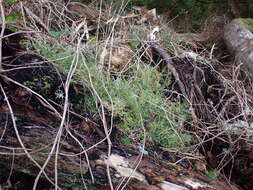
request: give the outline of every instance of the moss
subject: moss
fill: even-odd
[[[235,19],[235,21],[246,26],[246,28],[248,28],[252,33],[253,31],[253,19],[251,18],[238,18],[240,19]]]
[[[123,135],[121,138],[121,140],[122,144],[127,146],[132,144],[132,142],[131,138],[127,137],[129,136]]]
[[[205,173],[208,178],[213,179],[214,179],[214,180],[218,178],[219,174],[219,172],[215,170],[208,170],[210,171],[206,171]]]
[[[65,183],[61,185],[63,185],[66,188],[70,190],[86,190],[87,188],[82,180],[81,176],[74,174],[60,173],[59,176],[64,179]]]
[[[3,2],[4,6],[9,7],[10,7],[16,4],[17,2],[17,0],[6,0]]]
[[[75,107],[85,110],[89,110],[92,115],[97,114],[102,104],[109,113],[113,113],[115,122],[119,130],[124,130],[124,134],[128,135],[130,139],[123,137],[123,144],[130,144],[131,137],[140,142],[143,137],[143,126],[147,128],[147,135],[154,141],[166,147],[173,148],[180,148],[189,140],[188,136],[182,135],[183,121],[189,117],[187,103],[176,103],[168,102],[165,92],[166,87],[170,84],[171,80],[168,74],[164,77],[162,72],[160,72],[155,68],[142,62],[135,64],[123,75],[111,76],[110,73],[105,73],[101,67],[97,62],[95,53],[87,49],[79,55],[79,60],[74,79],[88,84],[94,88],[84,90],[85,95],[75,100],[71,100]],[[49,42],[35,42],[37,51],[41,53],[50,60],[60,57],[63,53],[67,58],[56,63],[61,67],[64,73],[67,73],[74,57],[73,47],[55,43],[54,46],[57,49],[52,49]],[[44,84],[43,87],[48,86]]]

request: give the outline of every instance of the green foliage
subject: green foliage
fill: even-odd
[[[84,184],[83,181],[82,181],[80,176],[73,174],[71,174],[61,173],[60,176],[63,176],[61,177],[65,178],[65,183],[63,185],[70,190],[85,190],[87,189]]]
[[[148,6],[148,7],[152,8],[154,7],[158,9],[158,11],[170,11],[171,16],[184,15],[186,14],[195,17],[199,17],[203,16],[203,13],[214,6],[213,2],[212,1],[204,2],[206,1],[190,0],[133,0],[130,2],[134,5]]]
[[[149,8],[157,8],[158,12],[162,12],[174,20],[174,23],[176,23],[176,29],[183,32],[195,30],[199,29],[204,23],[207,18],[211,15],[215,14],[228,15],[229,6],[227,1],[220,2],[213,0],[209,1],[191,0],[130,0],[130,6],[136,5],[145,6]],[[241,1],[240,0],[235,2],[243,18],[252,17],[253,13],[253,4],[251,0],[247,0],[249,2]]]
[[[170,79],[167,73],[165,77],[154,67],[139,62],[133,65],[126,75],[119,75],[116,77],[111,77],[108,73],[103,71],[102,67],[97,63],[95,53],[88,50],[86,50],[79,55],[79,64],[75,75],[76,79],[81,80],[88,84],[90,84],[91,88],[89,93],[85,92],[85,100],[82,100],[89,109],[96,114],[100,104],[102,104],[109,112],[113,113],[118,128],[125,131],[125,133],[129,134],[129,137],[122,137],[122,142],[126,145],[131,143],[131,137],[135,134],[139,135],[135,140],[141,140],[143,137],[143,127],[145,127],[148,135],[151,138],[155,141],[166,147],[177,148],[181,147],[190,140],[190,136],[185,135],[183,132],[183,123],[188,117],[188,105],[185,103],[173,103],[166,100],[164,89],[170,83]],[[54,60],[60,58],[67,57],[66,59],[62,59],[54,62],[60,65],[60,66],[66,74],[69,69],[74,56],[74,48],[69,45],[65,45],[56,43],[52,45],[45,42],[36,42],[34,45],[35,49],[50,60]]]
[[[122,144],[127,146],[132,144],[131,138],[127,137],[129,136],[123,135],[125,136],[122,136],[121,140]]]
[[[23,173],[27,174],[31,174],[33,172],[31,170],[27,169],[21,169],[20,171]]]
[[[238,1],[237,4],[237,6],[240,12],[242,18],[252,18],[253,14],[253,2],[252,0],[248,0],[248,2],[242,1],[243,2]]]
[[[130,43],[130,47],[132,51],[137,52],[137,51],[139,48],[138,49],[139,43],[140,42],[135,41],[131,41]]]
[[[211,179],[217,179],[219,175],[219,173],[218,172],[214,170],[209,170],[211,171],[207,171],[205,172],[206,176],[210,178]]]
[[[158,117],[150,124],[149,129],[149,133],[150,135],[155,141],[160,143],[166,147],[173,148],[178,148],[180,147],[191,140],[191,136],[183,132],[182,129],[183,124],[182,121],[185,121],[188,117],[188,113],[187,115],[186,110],[188,110],[188,105],[185,103],[168,103],[166,113],[160,113]]]
[[[37,52],[42,55],[49,59],[49,61],[50,61],[56,64],[60,65],[60,68],[62,72],[67,73],[69,69],[74,55],[75,49],[72,47],[66,44],[62,43],[56,43],[47,41],[38,41],[40,40],[33,42],[33,44],[26,44],[27,46],[34,47]]]
[[[252,33],[253,29],[253,19],[251,18],[238,18],[240,19],[236,19],[236,21],[242,24],[244,24],[244,26],[246,26]]]
[[[10,7],[16,4],[17,2],[17,0],[5,0],[4,2],[3,0],[3,5],[6,7]]]
[[[49,31],[49,33],[52,37],[57,38],[61,37],[61,36],[70,34],[70,31],[65,29],[58,31]]]
[[[173,18],[174,22],[178,22],[177,27],[178,30],[183,30],[185,33],[185,30],[192,29],[197,29],[201,27],[202,21],[208,17],[211,11],[216,12],[224,8],[221,5],[217,6],[217,2],[215,5],[215,2],[211,1],[187,0],[131,0],[130,2],[130,6],[137,5],[143,6],[147,6],[149,8],[155,8],[159,11],[157,12],[162,12],[171,18]],[[186,24],[179,21],[184,21],[187,20],[187,27]]]
[[[16,23],[18,20],[19,19],[22,17],[22,14],[18,13],[11,13],[13,14],[8,14],[10,15],[6,16],[6,18],[5,18],[7,23]]]
[[[91,3],[93,1],[91,0],[64,0],[66,3],[70,2],[74,2],[87,3]]]
[[[52,82],[53,82],[51,77],[49,76],[44,76],[40,78],[36,78],[32,81],[27,81],[23,82],[24,85],[38,92],[43,93],[44,96],[46,96],[50,97],[52,92]]]
[[[79,75],[87,79],[86,78],[85,73],[89,73],[93,83],[94,87],[102,100],[103,105],[109,110],[114,113],[115,116],[120,119],[117,126],[130,134],[136,133],[140,133],[144,124],[147,129],[148,135],[155,141],[167,147],[180,148],[186,141],[190,140],[189,136],[178,135],[179,131],[182,130],[183,122],[188,116],[187,111],[189,107],[185,104],[167,102],[164,93],[164,86],[160,84],[166,84],[166,82],[162,82],[162,75],[154,68],[148,65],[140,64],[133,68],[129,73],[130,77],[119,77],[116,79],[106,77],[97,65],[87,67],[89,70],[82,69],[83,74]],[[128,143],[126,139],[124,143]],[[143,137],[141,134],[139,138]]]

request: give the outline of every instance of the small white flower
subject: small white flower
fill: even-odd
[[[58,89],[55,93],[56,99],[62,99],[60,100],[64,99],[64,95],[63,91]]]
[[[142,145],[137,145],[137,147],[141,153],[145,154],[143,155],[148,155],[148,151],[146,151]]]

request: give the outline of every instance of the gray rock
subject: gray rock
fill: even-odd
[[[224,31],[224,37],[225,43],[228,48],[229,51],[235,56],[236,60],[238,63],[242,63],[242,69],[248,73],[252,80],[253,80],[253,32],[252,34],[253,28],[253,19],[247,18],[249,19],[236,19],[232,21],[232,22],[225,26]]]

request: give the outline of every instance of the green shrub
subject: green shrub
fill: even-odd
[[[79,63],[75,76],[79,80],[84,81],[84,83],[90,84],[90,93],[85,92],[85,99],[81,102],[85,102],[88,108],[95,114],[97,113],[98,106],[102,104],[109,112],[113,113],[118,128],[124,131],[136,140],[141,140],[143,137],[143,127],[145,127],[148,135],[151,138],[155,141],[166,147],[177,148],[182,147],[184,143],[189,141],[190,137],[183,133],[183,123],[188,117],[188,105],[185,103],[173,103],[166,100],[165,87],[170,83],[170,79],[167,73],[164,77],[156,68],[141,62],[134,63],[130,70],[124,75],[120,75],[112,77],[106,72],[104,72],[101,66],[97,63],[95,54],[87,49],[80,54]],[[50,60],[66,57],[68,58],[55,61],[62,69],[66,73],[67,73],[75,52],[73,47],[55,43],[54,45],[50,45],[45,42],[37,42],[33,45],[37,51],[46,57]],[[123,138],[124,143],[128,144],[129,143],[128,139]]]
[[[37,52],[45,57],[50,61],[55,64],[60,66],[60,70],[64,73],[67,73],[70,67],[72,59],[73,59],[75,49],[72,47],[66,44],[62,43],[53,43],[55,42],[50,43],[49,41],[42,41],[38,40],[38,41],[33,42],[33,44],[25,44],[27,45],[34,48]]]
[[[212,1],[204,2],[206,1],[190,0],[131,0],[130,3],[130,4],[134,5],[147,6],[150,8],[157,8],[159,12],[160,11],[164,12],[165,11],[169,11],[172,17],[179,15],[183,15],[186,14],[190,15],[194,17],[202,17],[204,12],[206,12],[208,9],[213,8],[214,4]]]

